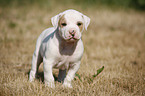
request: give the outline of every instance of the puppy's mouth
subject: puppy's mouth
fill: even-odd
[[[77,38],[73,37],[69,37],[64,39],[68,42],[74,42],[80,40]]]
[[[68,39],[70,41],[74,41],[79,40],[73,37]]]
[[[65,33],[63,37],[66,41],[70,42],[68,41],[72,42],[70,41],[77,41],[81,38],[77,38],[79,37],[75,35],[76,34],[66,36]]]
[[[68,39],[66,40],[71,41],[76,41],[80,39],[76,37],[78,36],[72,35],[68,36]]]

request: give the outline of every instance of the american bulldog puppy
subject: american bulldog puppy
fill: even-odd
[[[63,82],[63,86],[67,87],[72,88],[71,82],[73,79],[80,66],[81,60],[83,53],[84,49],[82,40],[81,38],[83,30],[86,29],[87,31],[87,28],[90,22],[90,18],[83,14],[75,10],[71,9],[69,10],[67,10],[51,18],[51,20],[53,27],[47,29],[43,31],[40,35],[37,40],[36,47],[33,56],[32,61],[32,65],[31,70],[29,76],[29,80],[30,82],[33,81],[38,70],[40,63],[43,62],[44,77],[44,81],[46,85],[52,88],[55,87],[54,83],[54,79],[52,71],[53,68],[58,68],[59,70],[58,80],[59,82]],[[66,74],[67,71],[67,76]]]

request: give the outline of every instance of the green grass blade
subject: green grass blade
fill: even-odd
[[[96,77],[97,76],[103,71],[104,67],[105,66],[101,66],[103,67],[97,70],[97,74],[94,74],[93,77]]]
[[[77,76],[82,83],[81,76],[80,75],[76,73],[75,76]]]

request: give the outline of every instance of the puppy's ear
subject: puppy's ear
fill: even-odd
[[[58,26],[59,19],[61,16],[61,14],[59,14],[51,18],[51,22],[53,26],[53,27],[57,28]]]
[[[87,31],[87,28],[90,23],[90,18],[85,15],[83,15],[84,21],[84,26]]]

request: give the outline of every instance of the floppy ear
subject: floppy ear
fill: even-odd
[[[87,31],[87,28],[90,23],[90,18],[85,15],[83,15],[84,21],[84,26]]]
[[[56,29],[58,27],[58,23],[60,16],[60,14],[57,15],[51,18],[51,22],[52,24]]]

